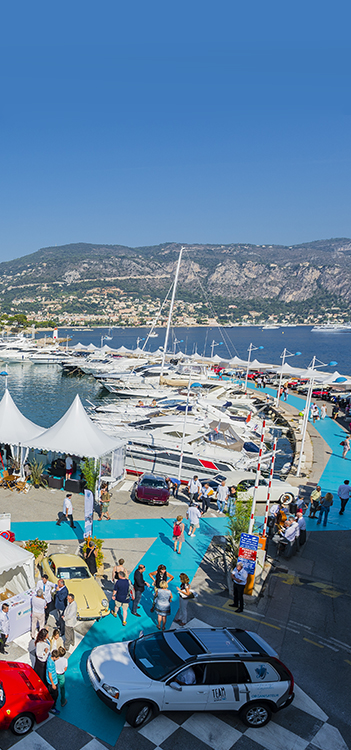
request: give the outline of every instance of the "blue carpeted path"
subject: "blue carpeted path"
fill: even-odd
[[[86,671],[87,658],[92,649],[100,644],[136,638],[141,632],[151,632],[156,629],[157,615],[150,612],[152,602],[153,590],[151,587],[145,591],[141,600],[140,619],[128,612],[127,626],[123,628],[120,615],[116,618],[109,615],[93,625],[80,644],[69,658],[69,667],[66,679],[68,704],[61,711],[61,718],[110,744],[115,745],[124,724],[124,717],[116,715],[99,700],[90,684]],[[178,608],[178,594],[176,590],[180,573],[185,572],[192,581],[214,535],[226,532],[226,517],[220,517],[200,520],[200,529],[194,539],[186,534],[180,555],[174,553],[172,539],[173,519],[147,519],[95,522],[93,531],[101,538],[157,538],[140,561],[146,566],[145,579],[152,583],[148,574],[156,569],[159,564],[165,564],[167,569],[175,578],[170,585],[173,596],[169,624],[173,620]],[[53,540],[74,538],[76,532],[67,525],[58,526],[51,522],[35,523],[12,524],[17,537],[25,539],[36,537]]]

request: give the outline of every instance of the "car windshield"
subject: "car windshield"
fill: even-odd
[[[77,566],[78,567],[62,567],[58,568],[57,575],[58,578],[62,578],[63,580],[76,579],[86,579],[90,577],[90,573],[89,573],[88,569],[82,566],[81,567]]]
[[[149,636],[143,637],[131,642],[129,645],[130,654],[133,660],[141,671],[153,680],[162,680],[166,678],[169,673],[183,665],[183,661],[180,658],[167,644],[162,633],[156,633]]]
[[[165,485],[164,480],[158,478],[146,477],[140,481],[140,486],[145,487],[157,488],[164,489]]]

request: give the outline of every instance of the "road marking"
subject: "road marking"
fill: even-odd
[[[349,664],[350,665],[351,665],[351,661],[346,659],[345,662]]]
[[[262,618],[267,617],[263,614],[254,612],[251,610],[245,609],[246,612],[250,614],[253,614],[258,617],[264,617]]]
[[[319,640],[319,644],[325,646],[330,649],[334,651],[334,652],[338,652],[340,650],[332,646],[327,643],[320,641]]]
[[[303,640],[308,642],[320,648],[324,648],[325,647],[321,644],[311,640],[305,637],[304,636]]]
[[[330,640],[337,644],[346,648],[350,650],[351,652],[351,647],[350,645],[340,641],[332,637],[330,637]]]
[[[299,631],[294,629],[288,626],[287,625],[285,629],[298,634],[301,632]]]
[[[265,622],[263,622],[252,617],[245,615],[244,614],[235,612],[236,615],[241,617],[245,619],[248,619],[257,623],[258,624],[266,625],[267,626],[274,629],[281,630],[281,628],[275,625]],[[214,605],[212,605],[205,603],[201,605],[204,607],[208,607],[222,612],[223,614],[223,611],[228,613],[229,611],[228,605],[229,601],[228,599],[228,603],[222,607],[218,607]],[[231,613],[234,614],[234,612]]]
[[[305,628],[309,630],[311,630],[311,627],[308,626],[292,620],[289,620],[289,622],[295,625],[297,625],[301,627]]]

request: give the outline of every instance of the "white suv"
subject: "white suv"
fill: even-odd
[[[278,659],[275,651],[255,633],[239,629],[209,628],[195,628],[153,633],[128,642],[120,642],[99,646],[92,651],[87,661],[87,669],[90,680],[99,697],[109,706],[116,711],[126,710],[126,719],[131,726],[140,728],[161,711],[216,711],[221,710],[238,712],[243,722],[250,727],[262,727],[270,720],[272,713],[290,705],[294,697],[294,681],[291,673]]]

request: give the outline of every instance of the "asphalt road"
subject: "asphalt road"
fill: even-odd
[[[329,723],[338,728],[347,744],[351,747],[350,685],[351,681],[351,588],[350,581],[351,559],[351,532],[318,531],[310,533],[306,544],[301,552],[288,561],[279,559],[268,578],[263,596],[257,605],[247,602],[243,615],[237,614],[230,608],[223,573],[213,562],[210,556],[205,559],[195,578],[194,585],[201,587],[201,604],[189,605],[189,614],[214,625],[242,627],[256,631],[275,648],[283,661],[291,670],[297,684],[329,715]]]

